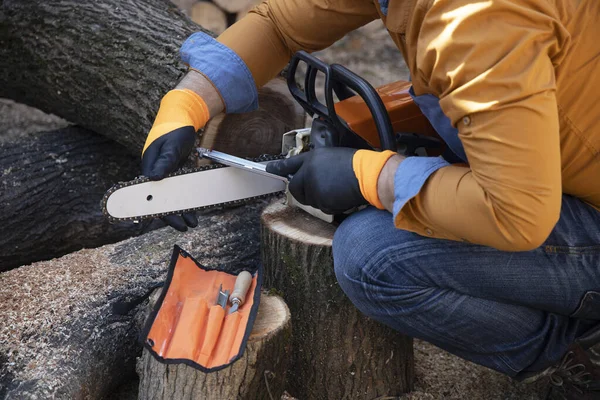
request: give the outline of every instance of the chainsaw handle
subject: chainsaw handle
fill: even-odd
[[[341,101],[358,94],[366,104],[374,120],[383,150],[396,150],[396,144],[395,137],[390,119],[384,104],[376,91],[366,80],[339,64],[328,65],[305,51],[298,51],[291,59],[287,76],[287,85],[292,95],[309,115],[316,116],[324,122],[318,125],[327,132],[336,131],[327,139],[320,141],[319,145],[332,146],[342,146],[358,148],[372,148],[369,144],[349,127],[337,114],[335,109],[334,92]],[[325,105],[318,100],[315,91],[316,77],[318,72],[324,73],[325,81]],[[297,87],[295,76],[301,60],[308,66],[304,79],[304,91]],[[323,139],[328,135],[320,135]]]
[[[382,150],[391,150],[396,151],[396,142],[394,132],[389,115],[384,104],[376,90],[366,80],[340,64],[330,65],[332,76],[326,83],[326,97],[328,108],[333,108],[333,91],[337,89],[334,84],[341,84],[357,93],[363,100],[369,109],[375,123],[379,137]],[[341,130],[348,129],[346,124],[341,120],[333,110],[329,115],[336,127]]]
[[[318,101],[315,91],[315,85],[317,73],[319,70],[325,75],[325,84],[328,85],[331,73],[331,67],[315,57],[304,51],[298,51],[293,56],[289,66],[287,77],[287,85],[292,95],[309,115],[314,116],[315,113],[322,117],[329,118],[329,112],[328,107],[326,107]],[[295,77],[300,61],[304,61],[308,67],[305,75],[304,88],[304,92],[297,87]]]

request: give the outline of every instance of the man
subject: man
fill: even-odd
[[[411,71],[414,99],[438,131],[453,139],[452,149],[465,162],[453,164],[439,157],[403,157],[395,153],[339,148],[317,150],[268,165],[270,172],[294,175],[289,187],[296,199],[331,213],[366,203],[373,206],[352,215],[337,229],[333,246],[336,275],[344,291],[363,313],[408,335],[421,338],[466,359],[522,380],[548,375],[557,388],[551,392],[555,398],[600,399],[600,354],[592,346],[600,341],[600,69],[600,6],[596,0],[497,0],[481,2],[465,0],[267,0],[215,40],[201,33],[193,34],[181,47],[182,58],[191,69],[175,90],[165,96],[143,152],[143,173],[155,180],[176,169],[194,146],[195,133],[210,117],[224,111],[230,113],[249,111],[257,107],[257,88],[275,76],[298,50],[316,51],[325,48],[348,32],[381,17]],[[169,223],[180,231],[197,224],[194,216],[169,217]]]

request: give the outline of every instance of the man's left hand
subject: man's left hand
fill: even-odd
[[[318,148],[283,160],[270,162],[266,168],[267,172],[283,176],[292,176],[289,185],[289,189],[294,198],[303,204],[317,208],[328,214],[338,214],[356,207],[369,204],[382,208],[377,195],[377,179],[386,161],[395,153],[390,151],[382,153],[366,150],[359,150],[348,148],[332,147],[334,148]]]

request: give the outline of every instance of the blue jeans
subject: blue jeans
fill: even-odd
[[[336,232],[333,243],[335,272],[342,289],[361,312],[407,335],[425,340],[460,357],[496,370],[517,379],[521,379],[558,361],[572,342],[586,331],[600,327],[600,213],[576,198],[564,195],[560,219],[544,245],[529,252],[505,252],[484,246],[425,237],[395,228],[390,213],[371,208],[353,214],[342,223]]]

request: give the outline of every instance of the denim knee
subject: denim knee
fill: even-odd
[[[345,220],[337,229],[333,241],[333,248],[334,268],[337,280],[348,297],[362,310],[361,304],[368,301],[367,297],[376,284],[367,276],[366,268],[373,270],[380,269],[373,264],[386,263],[385,254],[389,252],[389,243],[378,239],[390,225],[394,229],[391,213],[373,208],[369,208],[353,214]]]
[[[367,252],[363,245],[364,239],[372,228],[373,221],[371,209],[367,209],[353,214],[345,219],[337,229],[333,239],[333,248],[334,266],[337,278],[343,281],[346,279],[346,275],[354,277],[360,276],[360,267],[365,265],[368,259]]]

